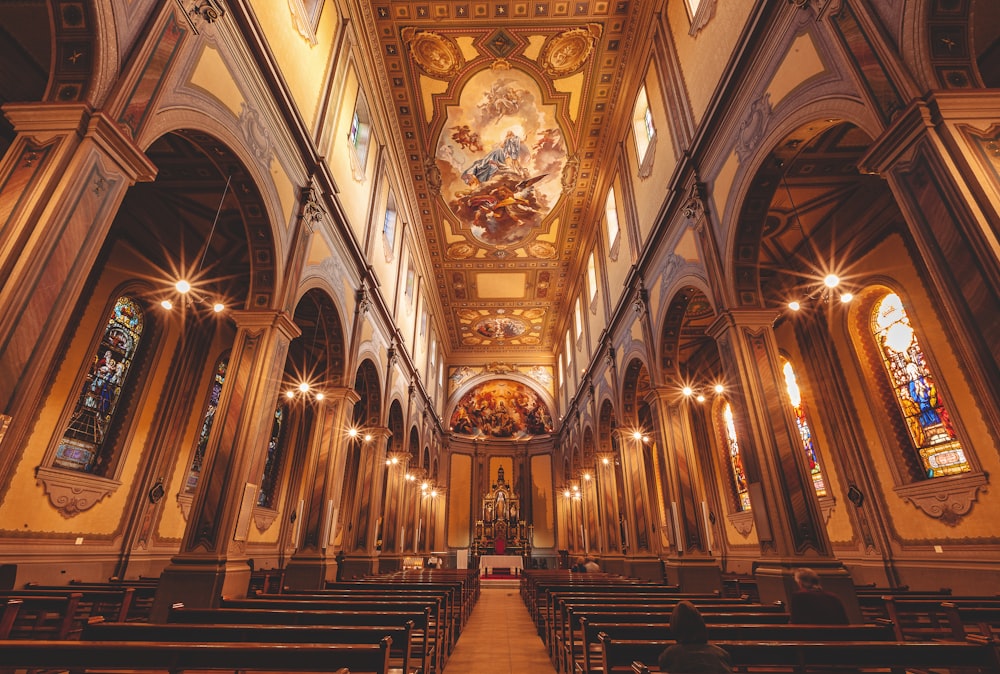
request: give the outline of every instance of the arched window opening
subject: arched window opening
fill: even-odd
[[[801,393],[791,364],[787,359],[782,359],[782,371],[784,376],[786,388],[805,453],[809,472],[817,496],[827,496],[827,490],[819,462],[810,427],[807,420],[804,407],[801,398]]]
[[[67,427],[56,449],[53,465],[60,468],[104,476],[112,463],[113,445],[109,432],[115,420],[119,402],[125,389],[144,328],[144,314],[137,301],[127,295],[117,298],[93,358],[93,362],[85,377]]]
[[[271,433],[268,443],[264,469],[257,501],[257,506],[273,509],[276,498],[281,466],[285,452],[285,422],[287,414],[287,409],[284,404],[279,403],[274,414]]]
[[[208,394],[208,399],[192,461],[185,484],[184,494],[193,494],[196,490],[211,430],[213,426],[228,366],[229,358],[228,354],[221,357],[216,364]]]
[[[730,402],[724,401],[722,409],[722,421],[725,444],[739,510],[742,512],[751,510],[751,506],[749,494],[748,485],[735,425],[733,412]]]
[[[906,311],[899,296],[890,292],[875,303],[871,316],[872,335],[878,346],[884,368],[894,393],[894,397],[913,446],[921,461],[926,476],[930,478],[969,472],[970,466],[956,434],[947,409]]]

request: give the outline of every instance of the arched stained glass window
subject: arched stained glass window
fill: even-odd
[[[727,400],[723,406],[722,412],[723,428],[725,435],[726,447],[734,481],[734,486],[738,500],[740,511],[749,511],[751,507],[747,480],[743,464],[731,405]]]
[[[782,369],[785,380],[786,388],[795,418],[797,428],[799,432],[806,455],[808,468],[817,496],[827,496],[827,491],[823,475],[820,467],[816,450],[801,398],[801,393],[791,364],[788,360],[782,359],[783,364]]]
[[[185,485],[185,493],[193,495],[197,486],[211,429],[213,425],[228,365],[228,355],[224,355],[217,362],[208,396],[208,400],[192,462]]]
[[[144,328],[144,314],[138,303],[130,297],[122,296],[117,299],[113,308],[72,412],[68,426],[58,444],[53,462],[54,466],[66,469],[103,475],[110,465],[113,448],[108,434],[113,423],[121,395],[127,381]]]
[[[267,448],[267,454],[257,502],[258,506],[269,508],[274,508],[280,471],[285,448],[285,437],[284,428],[287,411],[284,405],[279,403],[274,414],[271,433]]]
[[[909,318],[900,298],[894,293],[888,293],[875,303],[871,318],[871,329],[880,351],[883,364],[910,438],[928,477],[937,477],[971,471],[970,467],[952,424],[948,413]]]

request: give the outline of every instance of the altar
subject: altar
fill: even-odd
[[[523,558],[516,555],[484,555],[479,558],[479,565],[480,575],[489,575],[493,569],[502,568],[510,568],[515,575],[518,575],[520,571],[524,569]]]
[[[526,522],[522,519],[521,505],[519,496],[505,480],[504,470],[501,466],[497,472],[497,478],[487,493],[483,496],[481,504],[481,518],[475,522],[475,531],[471,549],[472,556],[480,559],[479,568],[501,568],[505,567],[523,569],[523,557],[530,555],[530,544],[527,538]],[[483,564],[483,559],[497,560],[501,559],[505,561]]]

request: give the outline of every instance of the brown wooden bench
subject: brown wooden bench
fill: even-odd
[[[221,625],[122,623],[105,622],[95,619],[84,628],[81,639],[85,641],[128,641],[206,643],[210,642],[312,644],[379,644],[385,636],[391,638],[390,669],[394,674],[422,674],[413,656],[413,621],[408,621],[405,625],[349,626],[332,626],[241,624]]]
[[[323,601],[332,599],[337,600],[366,601],[385,601],[389,596],[393,600],[420,601],[424,599],[441,602],[440,612],[445,623],[449,628],[450,639],[447,643],[448,653],[452,651],[464,624],[461,609],[458,604],[459,598],[458,593],[443,589],[439,590],[400,585],[396,587],[364,587],[307,591],[287,590],[281,594],[271,594],[259,593],[252,598],[259,599],[281,599],[288,598],[296,600]]]
[[[850,641],[843,642],[746,640],[714,642],[727,651],[736,670],[775,673],[783,672],[796,673],[820,671],[830,672],[832,668],[845,668],[861,673],[882,673],[903,674],[911,669],[932,670],[938,672],[995,674],[1000,668],[996,645],[991,643],[947,642]],[[656,663],[661,652],[675,641],[617,640],[601,634],[603,672],[607,674],[618,674],[659,671]]]
[[[934,639],[960,641],[965,637],[965,629],[957,628],[940,599],[920,599],[884,597],[889,621],[893,621],[897,631],[897,639],[904,641],[912,640],[917,641]],[[954,608],[1000,608],[1000,599],[987,597],[952,597],[946,602]]]
[[[5,629],[7,639],[44,639],[61,640],[78,638],[81,630],[90,616],[90,605],[80,606],[82,594],[78,593],[47,595],[16,594],[5,594],[4,599],[10,606],[12,601],[18,607],[15,612],[11,607],[11,615],[4,618],[11,622]]]
[[[157,590],[157,583],[139,580],[130,581],[88,582],[73,580],[66,586],[29,583],[25,585],[26,589],[52,590],[84,593],[85,595],[89,592],[108,592],[128,590],[131,594],[126,621],[148,621]],[[112,620],[109,616],[105,615],[105,619]]]
[[[406,611],[421,612],[426,610],[428,616],[423,626],[417,627],[418,634],[425,631],[424,642],[435,657],[432,661],[434,671],[439,672],[444,667],[450,642],[451,627],[443,613],[440,598],[424,598],[417,600],[402,599],[398,600],[387,599],[382,601],[339,598],[326,598],[315,600],[283,595],[281,599],[222,599],[220,608],[237,608],[263,610],[295,610],[299,609],[329,611],[369,611],[373,612]]]
[[[47,598],[62,598],[71,596],[78,596],[75,610],[80,617],[100,616],[107,620],[123,621],[128,619],[132,611],[135,589],[129,587],[93,589],[87,588],[78,589],[70,586],[60,586],[44,587],[37,586],[21,590],[0,592],[0,599],[36,597]]]
[[[42,668],[68,671],[83,674],[91,670],[100,671],[122,670],[167,672],[175,674],[189,670],[211,671],[324,672],[349,670],[350,674],[388,674],[390,639],[386,638],[380,644],[280,644],[151,642],[47,641],[28,640],[0,642],[0,664],[17,670]]]
[[[549,604],[543,640],[549,647],[551,653],[559,648],[560,641],[565,639],[571,621],[570,616],[584,607],[589,610],[607,606],[610,612],[622,607],[622,611],[630,611],[638,607],[652,611],[661,609],[670,611],[680,600],[687,600],[699,606],[710,606],[714,608],[735,607],[735,612],[746,610],[756,612],[775,611],[784,613],[784,608],[776,604],[764,610],[758,605],[751,604],[744,598],[722,598],[714,594],[648,593],[608,594],[592,596],[585,593],[559,593],[552,596]],[[746,608],[755,606],[755,609]]]
[[[594,619],[599,616],[622,622],[669,622],[669,616],[677,602],[622,603],[614,604],[578,602],[566,604],[563,618],[550,635],[550,657],[560,657],[569,665],[568,646],[577,640],[581,616],[590,616]],[[765,605],[753,604],[718,604],[717,599],[706,602],[695,602],[707,623],[785,624],[790,619],[781,603]]]
[[[208,625],[222,624],[231,625],[294,625],[317,626],[379,626],[383,625],[400,626],[413,623],[412,657],[419,661],[420,670],[427,674],[439,671],[435,668],[438,662],[434,645],[428,639],[429,611],[344,611],[265,609],[209,608],[189,608],[175,604],[168,613],[167,622],[173,624]]]
[[[965,636],[978,634],[988,639],[1000,640],[1000,606],[988,606],[951,602],[942,602],[941,607],[949,622],[953,634],[961,634]]]
[[[710,624],[706,625],[710,642],[762,640],[783,642],[804,641],[844,642],[851,641],[895,641],[894,629],[887,623],[864,625],[790,625]],[[614,640],[659,641],[674,639],[668,623],[641,623],[591,622],[585,616],[582,621],[579,655],[570,671],[580,674],[601,672],[602,654],[602,645],[599,638],[602,633]]]

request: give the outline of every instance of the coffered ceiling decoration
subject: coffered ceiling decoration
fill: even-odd
[[[652,17],[645,0],[551,2],[387,1],[372,3],[371,32],[378,47],[420,210],[422,230],[454,353],[493,351],[499,346],[521,356],[551,354],[567,311],[568,297],[581,273],[585,245],[591,242],[611,177],[617,144],[627,128],[633,96],[643,72],[629,58],[638,37],[651,29]]]

